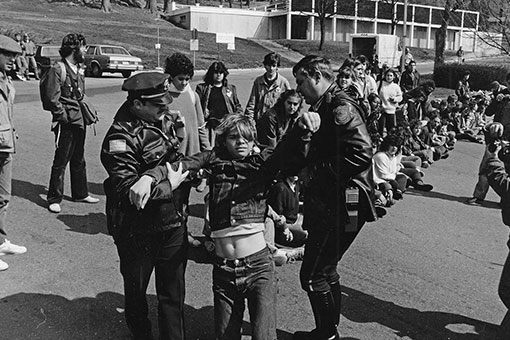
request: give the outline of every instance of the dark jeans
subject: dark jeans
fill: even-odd
[[[177,340],[185,338],[184,325],[184,308],[185,286],[184,274],[187,261],[187,250],[188,244],[186,227],[179,227],[164,232],[152,234],[142,234],[134,235],[125,239],[119,238],[116,243],[120,259],[120,270],[124,280],[125,304],[125,317],[128,326],[135,338],[143,339],[151,337],[151,325],[147,316],[148,310],[146,290],[154,268],[158,303],[158,319],[160,340]]]
[[[339,230],[339,228],[329,228],[325,226],[317,227],[309,229],[309,235],[305,245],[305,251],[302,266],[300,272],[300,280],[302,288],[307,292],[314,292],[325,293],[331,290],[331,285],[339,281],[339,275],[337,271],[337,266],[342,257],[356,237],[357,233],[346,233]]]
[[[84,129],[78,126],[68,125],[63,126],[60,124],[54,129],[56,147],[55,154],[51,171],[49,189],[47,197],[48,204],[59,203],[63,200],[65,169],[70,161],[70,170],[72,198],[77,199],[87,198],[88,194],[86,167],[84,156],[84,146],[86,133]]]
[[[392,129],[396,127],[396,114],[388,114],[383,112],[380,117],[379,120],[379,132],[382,137],[384,130],[385,126],[386,127],[386,131],[388,135],[390,133]]]
[[[275,311],[276,299],[276,278],[273,260],[268,248],[263,249],[243,259],[233,260],[228,260],[217,258],[213,271],[214,314],[215,318],[215,331],[217,340],[240,340],[245,306],[245,299],[247,299],[252,329],[252,340],[273,340],[276,333]]]

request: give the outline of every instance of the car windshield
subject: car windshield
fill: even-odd
[[[43,46],[41,52],[41,56],[46,56],[50,57],[55,56],[60,56],[59,51],[60,47],[58,46]]]
[[[121,55],[130,55],[128,51],[125,49],[121,47],[101,47],[101,50],[102,54]]]

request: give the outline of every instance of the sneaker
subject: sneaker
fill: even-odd
[[[422,168],[426,169],[427,168],[431,165],[430,164],[428,161],[423,161],[422,164]]]
[[[86,197],[81,199],[75,199],[76,202],[88,203],[93,204],[98,203],[100,200],[97,198],[93,197],[89,195],[89,196]]]
[[[59,203],[53,203],[49,205],[48,210],[51,212],[55,213],[59,213],[61,212],[61,208]]]
[[[6,241],[0,245],[0,255],[13,255],[22,254],[27,252],[27,248],[26,247],[13,244],[8,240],[4,240]]]
[[[276,266],[281,266],[286,263],[288,259],[285,251],[281,249],[277,249],[273,254],[273,261],[274,261]]]
[[[398,190],[395,190],[393,197],[394,199],[399,200],[403,199],[403,192],[401,190],[397,189]]]
[[[478,206],[482,205],[484,201],[483,199],[479,199],[475,197],[473,197],[468,199],[467,199],[465,203],[469,205],[474,205]]]
[[[429,184],[425,184],[421,181],[413,183],[413,186],[416,190],[428,192],[432,190],[433,188],[433,186]]]
[[[7,263],[1,260],[0,261],[0,271],[4,271],[5,270],[9,268],[7,267],[9,267]]]
[[[297,261],[302,260],[304,256],[305,248],[303,247],[296,247],[298,248],[289,249],[285,250],[286,255],[287,259],[287,263],[293,263]]]

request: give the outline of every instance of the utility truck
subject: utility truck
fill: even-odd
[[[391,67],[398,67],[400,63],[402,52],[399,36],[387,34],[363,33],[351,34],[349,40],[349,53],[354,58],[360,55],[366,56],[369,60],[373,60],[374,53],[378,56],[379,66],[380,67],[385,63]]]

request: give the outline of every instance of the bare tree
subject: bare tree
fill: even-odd
[[[111,11],[111,5],[110,0],[102,0],[101,4],[101,8],[103,12],[108,13],[112,12]]]
[[[464,0],[445,0],[444,8],[442,14],[442,19],[440,28],[436,31],[435,36],[435,54],[434,67],[444,64],[444,53],[446,45],[446,38],[447,30],[452,13],[453,13],[464,5]]]
[[[471,4],[474,5],[474,9],[480,12],[479,28],[475,35],[488,46],[496,48],[500,50],[502,54],[510,55],[510,3],[506,0],[476,0],[478,1]],[[472,26],[476,26],[476,22],[468,22]],[[469,18],[470,20],[474,20],[473,18]]]
[[[392,7],[391,8],[392,13],[391,16],[391,34],[395,35],[396,31],[396,27],[400,21],[398,18],[397,12],[397,8],[396,4],[402,1],[398,0],[382,0],[379,2],[387,4]]]
[[[164,0],[164,3],[163,12],[166,13],[170,10],[170,4],[171,0]]]
[[[335,14],[335,0],[315,0],[315,6],[314,11],[318,16],[320,28],[320,36],[319,51],[322,50],[323,45],[325,37],[325,32],[326,28],[325,27],[327,18],[329,18]]]
[[[146,2],[146,6],[145,8],[147,9],[153,14],[157,12],[157,0],[147,0]]]

